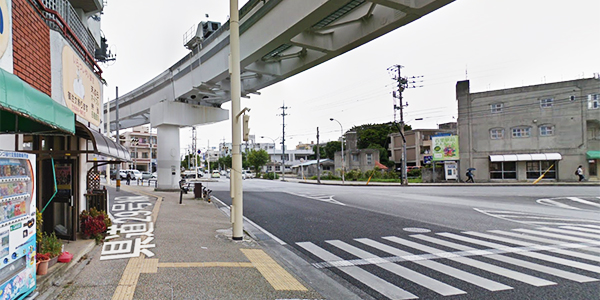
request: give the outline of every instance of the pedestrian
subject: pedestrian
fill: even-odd
[[[579,165],[575,172],[575,174],[579,176],[579,182],[584,181],[585,177],[584,179],[584,173],[582,167],[582,165]]]
[[[130,185],[131,177],[131,176],[130,172],[127,172],[126,179],[126,184],[129,185]]]
[[[466,176],[469,178],[465,181],[468,182],[474,183],[474,180],[472,170],[469,169],[466,174]]]

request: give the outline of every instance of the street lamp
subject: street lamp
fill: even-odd
[[[344,174],[345,169],[344,150],[344,135],[343,128],[340,122],[337,120],[333,118],[330,118],[330,121],[335,121],[340,125],[341,131],[341,149],[342,155],[341,153],[342,163],[342,179],[343,185],[345,182],[345,178]]]
[[[274,145],[273,154],[275,154],[275,139],[269,138],[271,137],[261,136],[261,138],[267,138],[272,140]],[[275,179],[275,171],[273,167],[273,172],[274,176],[273,176],[274,178],[272,179]]]

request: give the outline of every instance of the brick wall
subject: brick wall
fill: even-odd
[[[44,93],[51,95],[51,69],[50,46],[50,30],[42,18],[32,6],[28,0],[12,0],[13,39],[14,74],[35,88]]]

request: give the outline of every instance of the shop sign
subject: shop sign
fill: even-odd
[[[11,20],[12,18],[10,9],[11,5],[10,0],[0,0],[0,68],[1,68],[12,73],[13,69],[12,42],[12,24]]]
[[[432,137],[432,145],[433,149],[432,154],[432,161],[459,160],[459,148],[458,135],[453,136],[436,136]]]
[[[100,82],[92,71],[79,57],[70,46],[64,46],[62,51],[63,77],[63,95],[66,104],[73,112],[96,126],[100,126],[101,106]]]

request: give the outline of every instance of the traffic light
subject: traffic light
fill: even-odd
[[[243,139],[244,141],[248,141],[249,139],[249,120],[250,116],[245,114],[243,116]]]

